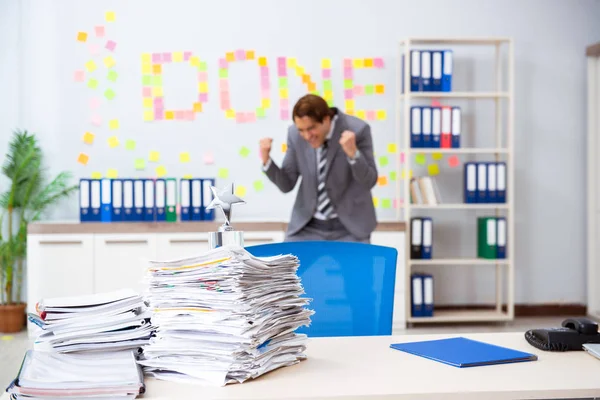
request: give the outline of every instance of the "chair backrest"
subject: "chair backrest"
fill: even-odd
[[[391,335],[392,331],[393,308],[397,255],[396,248],[361,243],[332,241],[307,241],[303,242],[286,242],[249,246],[245,247],[254,256],[272,256],[282,254],[292,254],[298,257],[300,263],[298,273],[306,293],[304,296],[313,299],[308,307],[315,311],[310,327],[300,327],[297,332],[306,333],[309,337]]]

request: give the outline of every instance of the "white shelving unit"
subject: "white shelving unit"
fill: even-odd
[[[411,204],[409,194],[410,179],[400,179],[396,181],[396,197],[404,199],[403,204],[397,211],[397,217],[407,223],[407,236],[405,242],[405,256],[406,274],[405,278],[406,314],[408,323],[442,323],[508,321],[514,319],[514,153],[513,148],[514,138],[514,54],[512,38],[409,38],[399,42],[398,53],[398,60],[405,60],[397,64],[397,74],[396,139],[401,151],[405,154],[403,166],[397,163],[397,176],[401,176],[401,168],[412,170],[412,156],[418,153],[427,154],[435,153],[465,155],[483,155],[490,157],[490,161],[506,161],[507,196],[506,203],[498,204],[447,204],[431,205]],[[436,258],[423,260],[410,258],[410,221],[413,216],[413,210],[442,212],[449,211],[489,210],[499,216],[501,211],[506,218],[507,228],[507,259]],[[410,110],[414,100],[420,100],[422,104],[423,99],[438,99],[443,102],[452,99],[472,99],[495,102],[495,129],[491,132],[477,132],[478,135],[495,134],[495,145],[491,148],[411,148],[410,127]],[[487,310],[435,310],[433,317],[412,317],[411,312],[411,274],[415,268],[422,266],[434,266],[438,268],[457,265],[472,267],[495,266],[496,294],[495,308]],[[459,46],[490,46],[495,49],[494,84],[492,91],[410,92],[410,49],[455,49]],[[507,279],[506,285],[507,298],[503,300],[503,269],[506,273]],[[443,241],[444,237],[436,236],[434,242]],[[503,75],[503,65],[507,65],[507,73]],[[507,49],[507,55],[503,59],[502,52]],[[402,92],[402,81],[404,84],[406,94]],[[458,190],[464,190],[461,185]],[[453,89],[457,86],[453,83]]]

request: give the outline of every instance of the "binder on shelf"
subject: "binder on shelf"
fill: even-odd
[[[420,91],[422,87],[421,76],[421,52],[417,50],[411,50],[411,58],[410,73],[411,77],[410,88],[411,91]]]
[[[476,163],[477,167],[477,203],[487,203],[487,163]]]
[[[134,200],[134,196],[133,179],[123,179],[123,221],[128,222],[135,221]]]
[[[441,125],[442,115],[441,117],[442,112],[441,107],[432,107],[432,146],[430,147],[437,148],[441,148]]]
[[[111,180],[107,178],[101,179],[101,221],[106,223],[107,222],[111,222],[112,218],[112,196],[111,192],[112,184]]]
[[[451,145],[452,148],[460,148],[461,136],[461,107],[452,107],[452,112]]]
[[[422,222],[422,239],[421,244],[422,242],[421,257],[423,259],[432,259],[432,250],[433,232],[432,219],[428,217],[421,218]]]
[[[453,54],[452,50],[444,50],[443,53],[443,71],[442,76],[441,91],[446,92],[452,92],[452,82],[453,60]]]
[[[466,162],[464,165],[464,203],[477,203],[477,167],[476,163],[472,162]]]
[[[479,258],[492,259],[497,258],[497,226],[495,217],[478,217],[478,251],[477,253]]]
[[[204,178],[200,181],[202,181],[202,204],[201,208],[202,212],[202,220],[211,221],[215,219],[214,209],[206,209],[213,200],[213,196],[212,192],[211,187],[215,185],[215,179],[209,178]]]
[[[144,191],[144,179],[134,179],[134,221],[139,222],[144,221],[145,215],[144,204],[145,200]]]
[[[155,194],[156,214],[155,221],[162,222],[166,221],[166,216],[167,212],[166,205],[166,194],[167,192],[165,179],[161,178],[156,179],[155,186]]]
[[[429,317],[433,316],[434,310],[434,288],[433,275],[429,274],[421,274],[423,287],[423,310],[422,315],[425,317]]]
[[[427,91],[432,91],[431,68],[431,51],[421,50],[421,71],[422,91],[429,92]]]
[[[424,307],[423,284],[423,279],[421,274],[413,273],[415,274],[411,274],[411,313],[413,317],[420,317],[424,315]]]
[[[411,109],[411,148],[419,148],[423,147],[423,140],[421,128],[422,124],[422,107],[418,106],[412,106]]]
[[[192,221],[192,216],[190,208],[191,202],[191,179],[180,179],[180,221]]]
[[[506,217],[497,217],[497,259],[505,259],[506,257],[507,230],[506,227]]]
[[[91,210],[90,207],[90,193],[91,191],[90,186],[91,180],[82,178],[79,183],[79,194],[80,222],[88,222],[90,219]]]
[[[452,123],[452,111],[450,107],[444,106],[442,109],[442,115],[441,122],[442,126],[441,131],[441,148],[452,148],[452,139],[451,135]]]
[[[487,164],[487,190],[486,199],[488,203],[497,203],[497,167],[495,162],[491,162]]]
[[[432,107],[422,107],[421,112],[421,130],[422,138],[421,143],[423,148],[431,148],[433,143],[432,140]]]
[[[112,188],[111,192],[112,204],[112,209],[111,222],[122,222],[124,219],[123,196],[123,179],[112,179]]]
[[[165,178],[166,186],[166,222],[177,222],[177,187],[175,178]]]
[[[100,179],[92,179],[90,185],[90,217],[89,221],[94,222],[102,222],[102,217],[101,213],[102,209],[101,202],[101,183]]]
[[[433,51],[431,56],[432,58],[432,73],[431,75],[432,79],[431,90],[437,92],[442,91],[443,61],[443,55],[442,51]]]
[[[197,178],[192,179],[191,186],[191,193],[192,221],[198,221],[202,220],[202,213],[203,215],[202,206],[202,180]]]
[[[144,221],[151,222],[155,221],[156,219],[155,182],[153,179],[144,179]]]
[[[411,220],[411,226],[410,230],[411,238],[411,259],[422,259],[422,239],[423,237],[422,232],[423,228],[422,218],[418,217],[412,217]]]
[[[506,162],[497,162],[496,165],[497,172],[496,191],[497,203],[506,203],[506,190],[507,186],[506,175]]]

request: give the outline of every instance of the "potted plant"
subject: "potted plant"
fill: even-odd
[[[23,268],[27,251],[27,227],[29,223],[40,219],[49,208],[69,195],[79,187],[69,183],[72,176],[69,172],[61,172],[48,183],[45,174],[47,170],[42,162],[42,152],[36,137],[26,131],[14,131],[1,171],[9,179],[8,188],[0,195],[0,207],[2,211],[0,222],[0,332],[18,332],[25,326],[25,305],[21,297],[23,277]]]

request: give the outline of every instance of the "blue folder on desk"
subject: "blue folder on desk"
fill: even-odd
[[[391,348],[436,361],[458,367],[468,367],[489,365],[520,362],[537,360],[537,355],[482,342],[462,337],[451,338],[436,340],[415,342],[391,344]]]

